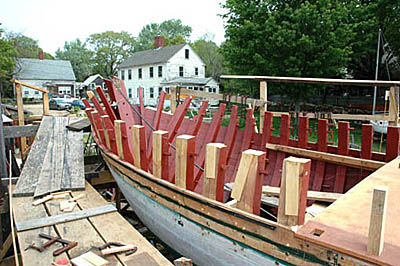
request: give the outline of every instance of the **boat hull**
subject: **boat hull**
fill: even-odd
[[[190,258],[198,265],[236,265],[240,266],[247,265],[276,265],[277,261],[280,265],[291,265],[260,252],[205,227],[164,206],[146,195],[127,182],[116,169],[109,167],[111,172],[117,183],[121,191],[142,222],[156,235],[169,246],[184,256]]]

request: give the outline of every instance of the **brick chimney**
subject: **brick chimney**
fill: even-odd
[[[39,59],[42,60],[44,59],[43,55],[43,51],[41,49],[39,52]]]
[[[163,36],[156,36],[155,38],[154,45],[154,49],[160,48],[164,47],[164,40]]]

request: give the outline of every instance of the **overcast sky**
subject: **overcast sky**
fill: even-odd
[[[193,31],[190,39],[195,40],[208,32],[215,36],[214,41],[219,45],[224,39],[223,19],[217,14],[223,14],[224,10],[219,5],[226,0],[143,0],[139,1],[129,0],[99,0],[95,1],[91,0],[13,0],[2,0],[0,11],[0,22],[3,28],[20,33],[39,41],[39,45],[43,50],[52,54],[59,48],[63,48],[65,41],[71,41],[77,38],[84,40],[92,33],[98,33],[110,30],[118,32],[124,30],[137,37],[142,27],[150,23],[160,23],[169,19],[181,19],[183,24],[191,26]]]

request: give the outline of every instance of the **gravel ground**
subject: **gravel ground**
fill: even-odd
[[[24,104],[24,109],[33,112],[34,115],[42,115],[43,113],[43,105],[41,104]],[[50,115],[55,116],[67,116],[71,113],[65,110],[57,111],[59,110],[50,110]]]

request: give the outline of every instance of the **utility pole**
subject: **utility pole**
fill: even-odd
[[[376,63],[375,76],[375,80],[377,80],[378,79],[379,63],[380,48],[381,38],[381,29],[379,29],[378,38],[377,50]],[[377,90],[377,86],[374,86],[374,90],[373,105],[372,115],[375,115],[376,105]]]

